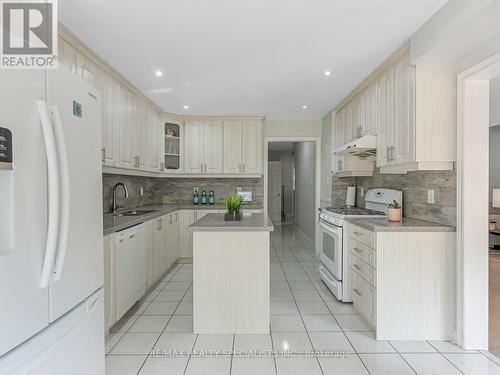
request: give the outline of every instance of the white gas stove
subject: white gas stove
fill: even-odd
[[[326,208],[321,210],[319,226],[320,232],[319,240],[320,242],[320,266],[319,270],[321,278],[339,300],[346,302],[352,302],[347,258],[347,236],[344,235],[344,230],[347,224],[345,219],[354,217],[359,218],[377,218],[386,216],[388,205],[394,201],[402,205],[402,191],[387,189],[371,189],[366,192],[365,199],[365,208],[357,207],[352,207]]]

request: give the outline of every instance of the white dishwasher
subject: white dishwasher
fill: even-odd
[[[117,319],[119,319],[143,296],[146,290],[146,264],[145,241],[145,224],[143,223],[138,225],[125,229],[116,233],[116,307]]]

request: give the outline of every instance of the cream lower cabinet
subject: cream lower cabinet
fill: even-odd
[[[115,281],[115,269],[114,238],[115,234],[104,236],[104,244],[103,248],[104,252],[104,299],[105,303],[104,308],[104,312],[105,330],[108,330],[117,322],[115,302],[116,304]]]
[[[179,257],[184,258],[192,258],[192,233],[187,231],[187,227],[195,222],[196,219],[194,210],[179,210],[178,213],[178,228],[179,253]]]
[[[352,224],[348,224],[348,261],[351,280],[353,305],[376,332],[376,339],[381,340],[448,340],[453,338],[455,295],[454,283],[455,263],[455,232],[374,232]]]

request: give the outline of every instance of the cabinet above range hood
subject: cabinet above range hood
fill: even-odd
[[[371,161],[376,160],[376,154],[377,140],[376,136],[370,135],[366,135],[344,145],[336,150],[335,149],[335,154],[347,153],[357,157],[361,159],[365,159]]]

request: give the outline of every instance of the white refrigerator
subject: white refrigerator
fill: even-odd
[[[0,70],[0,279],[0,374],[70,374],[74,375],[104,374],[103,252],[100,94],[96,89],[63,67],[56,70]]]

